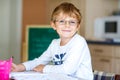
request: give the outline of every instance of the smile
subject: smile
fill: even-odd
[[[71,32],[71,30],[61,30],[64,32]]]

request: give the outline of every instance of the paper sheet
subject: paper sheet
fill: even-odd
[[[11,79],[11,77],[15,79],[16,80],[78,80],[78,79],[70,77],[70,76],[65,75],[61,74],[57,74],[53,73],[47,74],[43,73],[45,74],[41,73],[32,71],[27,71],[23,72],[11,72],[10,77]]]

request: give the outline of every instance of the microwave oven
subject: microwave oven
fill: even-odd
[[[108,16],[110,17],[99,18],[95,19],[94,26],[94,34],[95,38],[109,39],[119,39],[120,41],[120,16]]]

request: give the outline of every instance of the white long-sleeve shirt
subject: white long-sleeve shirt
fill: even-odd
[[[91,58],[90,53],[88,47],[84,38],[77,34],[75,35],[74,35],[72,39],[64,46],[60,46],[60,39],[55,39],[53,40],[48,48],[40,57],[30,61],[26,62],[23,63],[26,69],[27,70],[31,70],[35,67],[41,64],[42,64],[46,65],[43,70],[43,72],[48,73],[60,73],[70,75],[74,77],[82,78],[85,79],[89,80],[93,80],[93,75],[91,62]],[[53,63],[53,65],[48,64],[51,60]]]

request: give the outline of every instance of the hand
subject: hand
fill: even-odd
[[[17,65],[13,63],[12,62],[11,69],[12,72],[17,72],[18,68],[17,70]]]
[[[12,62],[11,71],[14,72],[25,71],[25,66],[22,64],[17,65],[13,63]]]
[[[39,65],[32,70],[43,73],[43,68],[46,66],[42,64]]]

